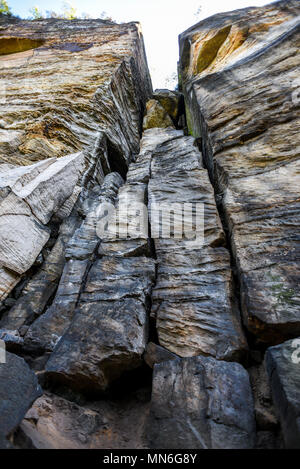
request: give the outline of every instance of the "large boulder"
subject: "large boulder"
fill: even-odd
[[[17,356],[6,352],[6,363],[0,363],[0,412],[1,416],[0,423],[0,447],[7,447],[6,439],[16,428],[21,422],[24,416],[33,403],[42,393],[36,377],[24,360]]]
[[[167,112],[172,119],[175,127],[178,123],[179,114],[182,113],[183,101],[182,96],[180,93],[166,89],[156,89],[153,94],[153,98],[156,99]]]
[[[164,362],[154,366],[152,398],[148,429],[148,436],[151,448],[162,449],[247,449],[253,448],[255,441],[255,424],[253,402],[248,374],[240,364],[220,361],[207,357],[200,356],[196,357],[180,359]]]
[[[75,389],[89,393],[105,390],[111,383],[125,372],[141,365],[142,355],[146,347],[148,331],[148,325],[147,306],[151,289],[155,276],[155,264],[153,260],[144,257],[138,258],[116,258],[106,257],[95,262],[90,270],[85,287],[81,295],[77,311],[70,325],[63,336],[58,342],[47,364],[46,369],[47,376],[53,381],[67,383]]]
[[[274,345],[285,339],[298,336],[300,332],[298,289],[299,281],[299,237],[297,227],[299,223],[299,154],[296,150],[299,139],[299,83],[296,70],[299,66],[299,2],[282,0],[260,8],[251,8],[218,14],[200,22],[180,35],[180,71],[185,98],[189,128],[195,137],[201,137],[203,154],[229,234],[233,256],[237,268],[244,324],[258,340]]]
[[[143,130],[154,128],[163,128],[174,127],[174,125],[171,118],[163,106],[155,99],[152,99],[147,102],[146,107],[147,112],[144,118],[143,123]]]
[[[271,347],[266,351],[266,365],[269,377],[274,404],[282,427],[283,436],[286,448],[300,449],[300,337],[286,342],[277,346]]]
[[[3,72],[0,83],[1,89],[5,89],[6,100],[1,106],[0,162],[25,164],[52,157],[59,157],[85,149],[98,152],[98,130],[103,131],[108,139],[110,157],[115,165],[124,169],[129,161],[131,153],[138,151],[140,127],[146,101],[152,96],[152,89],[140,26],[137,22],[118,24],[97,19],[88,21],[77,19],[71,21],[59,19],[28,21],[5,18],[1,25],[0,42],[3,46],[0,62]],[[8,56],[8,43],[17,45]],[[18,105],[17,117],[15,110]]]
[[[50,231],[47,225],[51,218],[72,196],[83,169],[84,158],[82,152],[57,159],[50,159],[31,165],[23,167],[13,167],[5,165],[0,165],[0,212],[2,223],[0,229],[0,274],[3,279],[0,300],[7,296],[20,278],[33,264],[50,236]]]

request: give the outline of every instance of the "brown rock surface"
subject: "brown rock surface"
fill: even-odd
[[[113,151],[120,154],[120,164],[130,160],[130,152],[138,150],[140,123],[143,112],[143,104],[151,94],[151,83],[147,67],[142,36],[138,22],[119,25],[99,20],[75,20],[71,21],[57,20],[19,21],[6,19],[1,21],[0,44],[9,41],[19,44],[15,52],[0,56],[1,72],[1,81],[6,93],[6,102],[1,105],[2,149],[5,144],[9,151],[4,152],[0,150],[0,161],[16,164],[27,164],[31,162],[55,156],[61,156],[87,148],[91,151],[97,142],[97,133],[100,129],[106,133]]]
[[[300,328],[299,311],[299,236],[297,228],[299,221],[299,154],[297,150],[299,143],[299,118],[298,81],[299,53],[299,1],[281,1],[262,8],[252,8],[216,15],[195,25],[180,36],[181,68],[183,90],[185,95],[190,131],[202,138],[203,155],[216,191],[216,196],[224,215],[239,278],[243,318],[246,328],[260,340],[274,345],[286,338],[299,335]]]

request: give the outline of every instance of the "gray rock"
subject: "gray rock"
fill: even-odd
[[[41,388],[39,387],[37,379],[24,360],[17,356],[7,352],[6,355],[6,363],[0,363],[0,412],[1,416],[0,425],[0,443],[1,447],[5,443],[5,439],[12,433],[21,422],[25,414],[32,404],[42,393]]]
[[[300,339],[298,338],[270,348],[266,351],[266,366],[270,381],[272,392],[273,401],[281,424],[284,442],[286,448],[300,448]]]
[[[96,228],[98,218],[97,211],[101,205],[106,202],[114,203],[118,189],[123,183],[121,176],[117,173],[111,173],[104,178],[101,187],[98,192],[91,192],[90,197],[84,200],[84,204],[87,215],[74,234],[74,230],[65,241],[66,246],[63,252],[63,260],[65,255],[68,260],[64,266],[55,297],[51,305],[44,314],[39,317],[32,325],[26,334],[25,341],[26,347],[30,349],[46,350],[51,351],[67,329],[73,317],[75,308],[78,302],[81,291],[83,289],[85,278],[92,261],[96,249],[100,241]]]
[[[148,435],[151,448],[160,449],[246,449],[253,448],[255,441],[255,425],[253,401],[247,371],[239,364],[220,361],[207,357],[198,356],[198,357],[179,359],[155,365],[154,370],[151,409],[148,428]]]
[[[179,357],[175,354],[174,354],[166,349],[150,341],[147,345],[145,353],[143,358],[149,367],[153,368],[155,364],[161,363],[169,360],[173,360]]]
[[[279,425],[278,420],[276,416],[275,411],[272,400],[271,391],[268,376],[265,369],[264,362],[260,365],[254,366],[248,369],[252,389],[254,398],[255,412],[257,426],[260,431],[265,432],[272,431],[276,431]]]
[[[151,289],[155,276],[155,265],[153,260],[145,258],[110,258],[106,257],[95,262],[91,269],[75,315],[68,329],[56,346],[46,366],[46,374],[52,380],[69,384],[72,388],[89,393],[105,390],[111,382],[120,376],[125,371],[139,367],[147,341],[148,327],[147,306]]]
[[[147,112],[144,118],[143,123],[143,130],[155,128],[175,128],[173,122],[171,118],[163,106],[155,99],[152,99],[147,102],[146,106]]]
[[[60,227],[59,235],[51,251],[38,271],[29,281],[24,288],[20,297],[16,302],[13,307],[6,312],[1,319],[0,323],[1,327],[12,330],[19,329],[24,325],[29,325],[39,316],[43,313],[49,302],[57,289],[59,281],[65,265],[65,252],[67,244],[75,229],[78,223],[77,216],[67,218]]]

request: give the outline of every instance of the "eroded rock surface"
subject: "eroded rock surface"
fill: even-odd
[[[261,8],[252,8],[216,15],[195,25],[180,36],[180,66],[190,131],[196,136],[202,138],[203,155],[216,191],[217,199],[223,212],[239,277],[242,309],[244,324],[260,341],[275,344],[287,338],[299,335],[299,237],[297,227],[299,223],[299,155],[296,148],[299,143],[299,101],[297,97],[299,89],[298,75],[299,59],[299,1],[280,1]]]
[[[21,422],[25,414],[32,404],[42,393],[36,377],[22,358],[7,352],[6,355],[6,363],[0,363],[0,412],[1,416],[0,423],[0,447],[7,447],[6,439],[16,428]]]
[[[200,356],[198,357],[179,359],[158,364],[154,368],[153,387],[148,431],[150,447],[162,449],[170,448],[227,449],[240,449],[253,448],[255,440],[255,424],[253,402],[248,374],[240,364],[220,361],[207,357]]]
[[[299,223],[298,94],[299,5],[295,0],[283,1],[268,6],[220,14],[195,25],[180,36],[179,88],[185,95],[186,117],[183,112],[183,93],[168,90],[152,90],[139,23],[117,24],[100,20],[36,20],[0,19],[0,84],[1,90],[0,159],[0,346],[27,359],[8,353],[8,364],[0,364],[0,394],[5,407],[0,426],[0,445],[6,448],[176,448],[299,448],[299,339],[266,349],[266,362],[269,384],[263,363],[265,348],[299,335],[299,238],[296,227]],[[41,391],[28,365],[34,370],[45,392],[23,416]],[[240,319],[247,329],[248,346]],[[151,379],[153,374],[150,416]]]
[[[134,22],[120,25],[100,20],[76,20],[68,21],[60,20],[18,21],[6,19],[1,28],[0,42],[18,38],[19,46],[15,52],[0,56],[1,70],[1,83],[5,86],[6,102],[1,104],[1,129],[7,133],[2,135],[1,147],[9,148],[9,152],[0,150],[2,162],[17,164],[23,164],[55,156],[61,156],[88,148],[92,151],[98,145],[97,134],[99,130],[104,131],[109,140],[110,151],[117,156],[113,160],[113,164],[125,167],[133,151],[138,152],[139,136],[145,101],[151,96],[151,83],[146,61],[143,41],[139,24]],[[24,48],[29,39],[36,42],[36,47]]]
[[[266,365],[269,377],[275,407],[282,426],[283,436],[286,448],[300,448],[300,356],[300,339],[298,338],[270,348],[266,351]]]

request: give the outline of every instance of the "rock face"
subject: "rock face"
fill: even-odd
[[[299,137],[299,110],[297,68],[299,64],[299,1],[281,1],[262,8],[252,8],[216,15],[195,25],[180,36],[180,70],[190,130],[195,136],[202,138],[202,150],[228,230],[233,255],[237,266],[244,324],[259,340],[274,345],[286,338],[298,336],[300,329],[299,312],[299,238],[296,226],[299,222],[299,158],[296,149]]]
[[[73,194],[80,175],[83,170],[83,154],[79,153],[56,159],[50,159],[30,166],[12,167],[8,168],[6,164],[0,166],[0,184],[2,197],[0,203],[1,224],[0,233],[0,271],[4,277],[4,287],[0,299],[5,299],[21,275],[25,273],[33,264],[50,236],[50,231],[47,225],[51,218],[66,202]],[[15,278],[14,283],[6,285],[5,278],[8,272]],[[54,186],[56,190],[52,191]]]
[[[170,449],[190,448],[205,449],[248,449],[254,447],[255,435],[255,425],[253,403],[248,375],[241,365],[216,360],[212,358],[198,356],[191,358],[179,359],[155,365],[154,372],[149,428],[151,448]]]
[[[164,107],[160,104],[158,100],[152,99],[147,102],[146,109],[147,107],[147,113],[143,121],[143,130],[154,128],[163,128],[174,127],[172,120],[170,116]]]
[[[145,422],[149,409],[149,404],[146,399],[147,389],[143,392],[134,393],[130,396],[124,396],[120,399],[94,401],[84,405],[79,405],[68,400],[47,392],[35,402],[34,406],[28,411],[22,423],[16,439],[20,447],[28,447],[40,449],[126,449],[147,448],[147,443],[144,433]]]
[[[266,365],[269,376],[273,397],[277,412],[282,426],[283,436],[286,448],[300,448],[300,354],[300,339],[298,338],[268,349],[266,355]]]
[[[6,355],[6,363],[0,363],[0,411],[1,415],[0,428],[0,447],[6,447],[6,439],[20,423],[27,411],[35,400],[43,393],[34,374],[22,358],[7,352]]]
[[[122,372],[135,368],[139,365],[147,342],[147,331],[148,325],[146,305],[155,273],[154,262],[150,259],[142,258],[120,259],[105,259],[95,262],[89,273],[85,287],[80,299],[78,309],[71,324],[63,337],[58,343],[46,366],[46,373],[53,380],[70,383],[73,388],[90,392],[105,390],[110,382],[120,376]]]
[[[184,105],[183,100],[183,96],[179,93],[175,91],[171,91],[167,89],[157,89],[153,94],[153,98],[159,102],[163,108],[164,108],[171,118],[175,126],[178,126],[181,113],[183,115],[183,109],[182,109]]]

